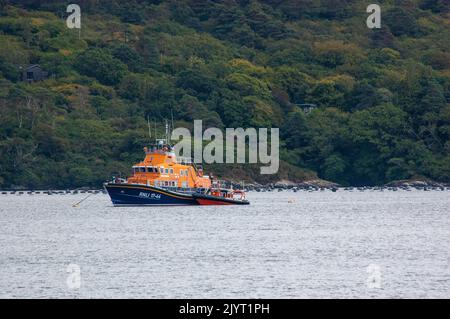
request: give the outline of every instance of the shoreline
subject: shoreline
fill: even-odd
[[[301,183],[286,186],[280,185],[257,185],[251,184],[245,186],[245,192],[293,192],[306,191],[310,192],[317,191],[328,191],[335,192],[350,191],[348,192],[357,191],[361,192],[368,191],[410,191],[414,190],[421,191],[450,191],[450,185],[430,186],[417,185],[409,186],[375,186],[353,187],[345,187],[341,186],[333,187],[321,187],[305,183]],[[83,194],[88,195],[107,194],[106,190],[99,189],[81,190],[58,190],[0,190],[0,195],[76,195]]]
[[[328,181],[320,179],[314,179],[295,183],[295,182],[284,180],[274,183],[263,184],[255,183],[248,183],[244,182],[244,186],[241,182],[231,181],[232,186],[236,189],[240,189],[244,188],[247,191],[254,191],[258,192],[271,191],[287,191],[291,190],[296,191],[302,190],[311,191],[319,191],[330,190],[334,192],[340,190],[357,190],[361,191],[368,190],[410,190],[414,189],[421,190],[450,190],[450,183],[441,183],[430,180],[420,179],[416,179],[393,181],[384,185],[372,186],[344,186]],[[102,188],[81,187],[73,189],[69,188],[65,189],[54,189],[50,188],[40,189],[26,189],[21,187],[19,188],[12,188],[0,189],[0,195],[13,194],[46,194],[50,195],[83,194],[96,194],[100,193],[107,194],[106,190]]]
[[[383,185],[371,186],[344,186],[328,181],[320,179],[314,179],[301,182],[281,181],[274,183],[265,184],[253,183],[245,184],[245,188],[258,191],[277,190],[288,190],[292,189],[297,190],[329,190],[336,191],[340,189],[345,190],[352,190],[356,189],[361,191],[366,190],[387,190],[410,189],[427,190],[432,189],[441,190],[450,189],[450,183],[440,183],[429,180],[416,179],[393,181]],[[241,185],[240,183],[232,183],[236,187]]]

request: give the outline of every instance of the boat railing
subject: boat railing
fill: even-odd
[[[113,184],[122,184],[127,182],[127,180],[123,178],[117,177],[113,177],[112,181],[110,182]]]
[[[171,191],[181,193],[193,193],[198,191],[199,190],[195,188],[191,188],[173,187],[168,187],[164,186],[162,187],[158,187],[162,189]]]
[[[189,165],[193,164],[193,162],[192,158],[186,157],[177,157],[177,163],[180,164],[184,165],[189,164]]]
[[[212,183],[212,188],[216,188],[231,189],[232,187],[232,186],[231,182],[223,180],[214,180]]]
[[[149,186],[165,190],[182,193],[190,193],[197,192],[200,190],[197,188],[186,188],[174,186],[158,186],[145,183],[138,183],[138,185]]]

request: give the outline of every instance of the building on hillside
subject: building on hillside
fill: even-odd
[[[46,80],[49,76],[49,73],[43,70],[39,65],[35,64],[27,67],[26,68],[20,67],[20,73],[21,71],[20,77],[21,81],[30,83],[40,81]]]

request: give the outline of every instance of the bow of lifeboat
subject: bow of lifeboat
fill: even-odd
[[[108,193],[114,206],[163,206],[168,205],[172,206],[187,205],[198,205],[197,201],[194,198],[191,193],[179,192],[167,189],[152,186],[124,183],[106,183],[104,186]]]

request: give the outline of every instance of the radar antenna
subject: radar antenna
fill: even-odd
[[[149,137],[150,142],[151,140],[151,128],[149,116],[147,116],[148,131]]]

